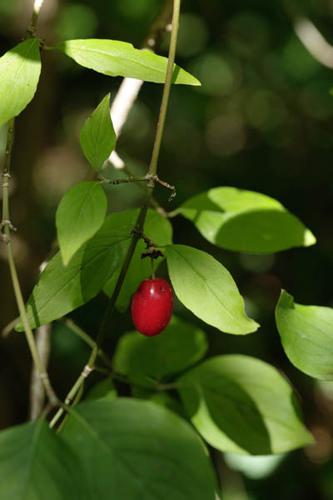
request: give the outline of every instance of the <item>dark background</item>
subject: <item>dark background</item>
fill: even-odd
[[[293,294],[299,303],[332,306],[333,250],[332,218],[333,192],[332,158],[333,142],[333,73],[312,57],[296,36],[294,26],[300,15],[310,19],[327,39],[333,43],[333,0],[276,1],[258,0],[183,0],[178,62],[202,81],[202,88],[173,87],[160,164],[160,176],[177,186],[177,199],[169,207],[166,193],[159,191],[157,195],[163,207],[172,209],[190,196],[214,186],[232,186],[258,191],[277,198],[312,230],[318,239],[317,245],[307,249],[296,249],[269,256],[241,255],[217,249],[202,239],[190,223],[180,218],[174,220],[175,240],[205,249],[219,258],[232,273],[246,299],[249,313],[263,325],[257,333],[246,337],[225,335],[202,325],[209,335],[210,353],[245,353],[265,360],[280,368],[293,383],[301,400],[307,424],[317,438],[316,446],[289,454],[270,466],[264,460],[262,467],[252,460],[245,466],[247,474],[237,473],[240,464],[221,464],[225,500],[290,499],[333,499],[333,384],[315,382],[292,367],[283,353],[274,323],[274,309],[281,286]],[[80,151],[78,137],[82,121],[108,91],[114,96],[121,80],[104,76],[81,68],[60,54],[44,51],[42,76],[36,98],[17,120],[12,183],[12,220],[19,230],[14,236],[15,255],[24,292],[27,297],[38,275],[39,266],[53,248],[55,235],[54,213],[63,193],[72,185],[88,176],[88,167]],[[50,44],[60,39],[99,37],[128,41],[139,47],[161,5],[162,0],[104,0],[73,2],[46,0],[40,21],[40,35]],[[21,334],[12,333],[0,342],[0,426],[5,427],[24,421],[28,413],[30,357]],[[144,172],[150,157],[162,87],[146,83],[132,111],[118,144],[118,150],[135,172]],[[59,323],[52,331],[51,378],[58,392],[63,395],[85,363],[87,349]],[[1,54],[24,37],[31,13],[31,2],[24,0],[0,0],[0,40]],[[0,329],[4,328],[17,314],[3,247],[0,247]],[[110,211],[140,205],[141,191],[133,186],[123,186],[109,190]],[[94,334],[106,303],[102,296],[72,315],[90,334]],[[131,327],[128,316],[117,315],[108,347],[111,353],[117,337]],[[0,128],[0,155],[3,156],[5,131]],[[179,308],[178,314],[187,317],[184,309]],[[165,54],[166,40],[160,51]]]

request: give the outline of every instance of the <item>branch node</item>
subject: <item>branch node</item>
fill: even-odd
[[[168,200],[170,203],[176,196],[176,186],[172,185],[167,182],[160,179],[156,174],[153,175],[149,173],[145,176],[148,182],[148,187],[153,188],[154,188],[156,182],[157,183],[163,187],[171,191],[171,193]]]
[[[82,376],[83,378],[87,378],[91,373],[94,369],[93,367],[89,366],[89,364],[86,364],[82,372]]]
[[[9,229],[13,231],[17,231],[17,228],[13,226],[13,225],[10,220],[6,219],[3,219],[0,224],[0,232],[2,232],[3,233],[6,226],[10,228]]]

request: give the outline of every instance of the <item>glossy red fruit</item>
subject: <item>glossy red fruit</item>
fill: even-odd
[[[172,315],[173,305],[173,292],[169,283],[165,280],[160,278],[154,279],[147,279],[142,282],[133,296],[131,304],[131,313],[133,322],[137,331],[146,336],[154,336],[160,333],[168,324]]]

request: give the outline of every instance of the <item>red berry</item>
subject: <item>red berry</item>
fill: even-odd
[[[160,333],[168,324],[172,315],[173,303],[173,293],[170,284],[164,279],[157,278],[155,279],[147,279],[142,282],[133,296],[131,304],[131,313],[133,322],[137,331],[146,336],[154,336]]]

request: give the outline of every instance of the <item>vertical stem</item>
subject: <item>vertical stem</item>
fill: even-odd
[[[34,0],[33,9],[30,25],[27,31],[28,32],[28,36],[35,36],[37,28],[38,20],[40,12],[44,2],[44,0]]]
[[[6,244],[8,261],[15,297],[23,325],[27,342],[35,365],[50,401],[53,405],[57,404],[58,400],[50,384],[49,378],[46,372],[37,349],[32,331],[30,327],[26,312],[24,300],[18,278],[13,252],[11,237],[11,233],[12,225],[10,221],[9,198],[9,188],[10,170],[11,154],[14,138],[14,118],[8,124],[7,140],[2,178],[2,193],[3,197],[2,204],[2,220],[1,225],[3,242]]]
[[[2,193],[3,197],[2,204],[2,219],[0,227],[3,241],[6,245],[8,262],[15,296],[20,315],[23,325],[26,339],[31,353],[32,359],[51,405],[58,405],[58,399],[52,387],[44,365],[39,354],[26,312],[25,305],[18,277],[13,251],[11,239],[11,231],[13,227],[10,220],[9,199],[9,186],[11,159],[11,155],[14,139],[14,118],[8,122],[7,140],[2,177]],[[44,0],[34,0],[33,9],[30,26],[28,30],[28,35],[33,36],[36,30],[39,14],[43,4]]]
[[[96,340],[96,344],[92,351],[88,362],[67,395],[65,404],[69,405],[74,399],[88,375],[93,371],[98,352],[106,334],[108,331],[109,323],[113,313],[115,305],[137,245],[142,233],[150,201],[154,188],[152,183],[147,201],[141,209],[138,216],[132,238],[124,261],[106,312],[104,317]],[[180,6],[181,0],[173,0],[173,14],[171,38],[170,43],[167,69],[159,117],[155,139],[151,161],[149,166],[148,173],[153,176],[157,175],[158,160],[165,123],[171,88],[176,49],[179,24]],[[50,423],[51,428],[55,426],[65,411],[62,406],[55,415]]]
[[[174,68],[174,64],[176,51],[179,25],[180,7],[181,0],[174,0],[173,8],[172,27],[169,51],[167,70],[161,105],[155,140],[148,173],[152,176],[156,176],[161,145],[164,129],[169,101],[171,87]]]

